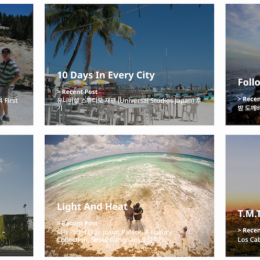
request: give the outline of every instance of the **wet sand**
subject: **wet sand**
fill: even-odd
[[[155,242],[151,242],[149,246],[142,243],[132,246],[131,243],[126,243],[114,250],[107,248],[106,243],[95,242],[91,241],[91,236],[84,233],[80,228],[73,226],[65,227],[61,225],[57,225],[57,221],[55,221],[50,218],[46,218],[45,225],[45,241],[46,239],[45,254],[46,257],[61,256],[67,256],[74,257],[72,256],[99,257],[177,257],[200,256],[214,256],[214,234],[211,236],[209,245],[207,248],[199,245],[197,241],[192,241],[196,244],[194,248],[190,247],[190,239],[188,232],[186,238],[181,238],[179,234],[174,234],[179,237],[181,244],[179,247],[176,243],[170,243],[165,247],[161,247]],[[84,239],[88,241],[76,242],[57,242],[57,238],[62,238],[66,239],[68,237],[71,239]],[[63,233],[61,236],[61,228]],[[132,235],[133,239],[135,235]]]

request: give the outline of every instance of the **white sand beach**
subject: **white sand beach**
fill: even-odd
[[[9,125],[33,125],[33,92],[14,91],[15,97],[13,98],[9,97],[11,101],[12,100],[15,100],[12,102],[18,102],[16,103],[10,103],[9,106],[9,110],[10,122],[4,122],[2,126]]]
[[[214,103],[208,102],[201,102],[198,107],[197,110],[198,122],[197,120],[191,121],[193,120],[188,121],[185,116],[183,121],[181,117],[182,111],[182,105],[179,105],[179,109],[178,114],[179,118],[173,118],[172,115],[170,120],[166,117],[162,120],[154,119],[153,125],[214,125]],[[96,116],[91,117],[86,113],[87,107],[86,105],[80,105],[79,111],[75,110],[69,111],[70,107],[66,105],[66,116],[65,121],[62,122],[61,125],[98,125],[98,117]],[[57,125],[58,123],[56,117],[56,112],[52,111],[51,114],[51,118],[50,125]],[[101,120],[99,125],[105,125],[107,121]],[[118,125],[124,125],[123,119]],[[131,122],[127,124],[131,126]],[[136,123],[140,126],[141,124]],[[192,119],[192,114],[190,118]]]

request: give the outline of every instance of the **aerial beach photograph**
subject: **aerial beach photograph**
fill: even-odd
[[[259,43],[260,39],[259,35],[260,29],[259,30],[260,21],[259,16],[260,4],[227,4],[226,7],[226,125],[251,125],[260,124],[260,100],[259,89],[260,72],[259,68],[260,64]]]
[[[72,5],[63,4],[46,4],[45,10],[45,125],[214,125],[214,5],[210,4],[79,4]]]
[[[0,48],[2,56],[2,59],[0,63],[0,126],[9,125],[33,125],[33,4],[0,4]]]
[[[105,257],[132,257],[145,256],[156,257],[195,256],[214,256],[214,136],[210,135],[184,136],[160,136],[142,135],[138,136],[90,135],[54,135],[45,135],[45,257],[56,257],[96,256]]]
[[[260,136],[256,135],[237,135],[233,136],[226,136],[226,256],[234,257],[237,256],[241,257],[256,256],[260,256],[260,205],[259,194],[260,196],[259,185],[260,178],[259,171],[258,155],[260,140]]]
[[[0,257],[17,256],[33,256],[33,237],[34,233],[33,228],[33,159],[33,136],[11,135],[1,135],[0,138],[1,145],[5,148],[4,151],[0,152],[0,229]]]

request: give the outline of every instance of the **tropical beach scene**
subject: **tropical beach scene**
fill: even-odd
[[[260,119],[259,108],[260,110],[259,87],[260,73],[259,68],[260,64],[259,45],[259,26],[260,22],[259,18],[260,4],[227,4],[226,7],[226,124],[231,125],[251,125],[260,124]]]
[[[0,48],[2,56],[0,67],[0,126],[11,125],[33,125],[33,4],[0,4]]]
[[[235,256],[243,257],[254,256],[260,256],[260,217],[259,182],[260,178],[259,174],[258,153],[260,140],[260,136],[256,135],[238,135],[236,136],[227,136],[226,139],[226,256],[234,257]]]
[[[157,257],[194,256],[214,256],[214,136],[94,136],[86,135],[80,136],[46,135],[45,140],[45,256],[50,257],[96,256],[101,257],[136,257],[140,256]]]
[[[94,4],[90,5],[80,4],[71,5],[63,4],[47,4],[45,8],[45,119],[45,125],[214,125],[214,4]]]
[[[33,241],[34,237],[33,224],[33,155],[33,136],[1,135],[0,140],[1,144],[4,148],[4,152],[0,152],[0,206],[0,257],[29,256],[33,256]]]

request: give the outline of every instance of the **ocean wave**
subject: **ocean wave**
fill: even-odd
[[[210,237],[214,232],[214,189],[212,186],[210,190],[197,185],[191,181],[162,169],[157,165],[150,162],[136,165],[131,165],[127,168],[119,167],[111,167],[110,172],[112,175],[111,180],[120,173],[126,177],[126,181],[122,179],[122,185],[117,185],[113,190],[107,189],[110,185],[101,188],[97,185],[95,193],[89,192],[85,194],[76,189],[71,193],[63,193],[62,202],[71,201],[71,198],[79,199],[76,203],[86,201],[94,204],[112,202],[116,204],[122,203],[122,198],[126,199],[130,198],[134,203],[139,202],[144,210],[142,222],[145,231],[151,236],[152,231],[162,231],[167,230],[172,231],[172,235],[161,235],[162,239],[157,241],[158,245],[164,247],[170,244],[181,245],[182,241],[178,233],[184,226],[188,226],[188,231],[187,242],[191,248],[200,245],[207,247],[210,241]],[[102,230],[121,230],[126,229],[125,224],[124,213],[117,211],[102,211],[102,213],[94,211],[71,212],[69,215],[65,212],[57,212],[57,208],[51,207],[53,201],[50,197],[50,205],[47,201],[46,215],[59,219],[65,219],[69,221],[78,222],[86,219],[98,222],[98,229],[102,234]],[[110,249],[116,249],[123,246],[119,243],[109,242],[105,245]],[[106,175],[108,171],[98,169],[96,175],[101,173]],[[101,238],[111,238],[116,236],[107,234]],[[124,234],[117,236],[121,238],[131,237]],[[135,236],[142,238],[146,234],[142,233]],[[145,241],[144,244],[149,245],[151,241]],[[91,227],[85,227],[86,231],[91,230]],[[132,229],[136,228],[135,221]]]
[[[214,168],[214,162],[207,161],[202,159],[198,159],[184,158],[175,156],[171,156],[170,158],[175,160],[178,161],[186,162],[190,162],[203,165],[213,168]]]
[[[45,181],[49,179],[57,176],[62,173],[70,171],[75,171],[100,165],[113,162],[119,162],[126,161],[130,159],[134,159],[135,157],[142,158],[166,158],[173,159],[179,161],[188,161],[190,162],[202,164],[208,166],[213,167],[214,163],[209,162],[204,160],[199,159],[195,159],[185,158],[174,156],[168,154],[156,155],[138,155],[134,154],[133,156],[129,156],[121,158],[106,160],[97,162],[89,163],[89,164],[72,167],[68,170],[61,170],[55,174],[49,175],[45,177]]]
[[[45,177],[45,181],[60,174],[65,171],[63,170],[62,170],[58,171],[58,172],[54,174],[48,175]]]
[[[62,170],[50,176],[49,175],[45,177],[45,181],[62,173],[70,171],[74,171],[78,170],[92,167],[101,165],[102,164],[113,162],[120,162],[126,160],[131,157],[127,157],[129,158],[124,158],[111,160],[107,160],[105,161],[92,163],[85,165],[78,166],[72,167],[68,170]]]
[[[67,186],[71,184],[71,182],[79,182],[79,179],[84,179],[84,181],[91,178],[101,176],[99,177],[106,176],[108,172],[111,176],[110,182],[106,184],[111,187],[116,179],[114,181],[113,177],[122,172],[125,172],[126,178],[130,183],[135,183],[135,185],[139,185],[139,181],[136,179],[138,178],[144,181],[144,177],[146,182],[156,182],[159,184],[162,177],[166,179],[168,183],[173,184],[176,177],[172,174],[168,173],[161,169],[150,163],[146,163],[142,164],[138,163],[137,166],[128,165],[127,169],[123,168],[123,170],[121,165],[116,165],[105,167],[101,169],[96,169],[78,172],[78,176],[72,175],[67,175],[68,179],[66,181],[57,184],[53,183],[53,186],[49,187],[45,190],[48,192],[54,189],[62,188],[63,186]],[[138,158],[163,158],[183,162],[188,162],[203,165],[207,167],[214,168],[214,162],[207,161],[202,159],[190,158],[186,158],[170,155],[165,154],[161,155],[146,155],[138,156]],[[106,160],[104,161],[91,163],[87,165],[78,166],[70,169],[70,171],[75,170],[73,171],[88,169],[92,167],[100,166],[100,165],[113,162],[119,162],[126,161],[130,159],[135,159],[135,156],[126,156],[128,157]],[[56,175],[63,173],[60,171],[52,176],[58,176]],[[103,183],[104,186],[101,188],[107,188]],[[114,174],[110,174],[113,172]]]

